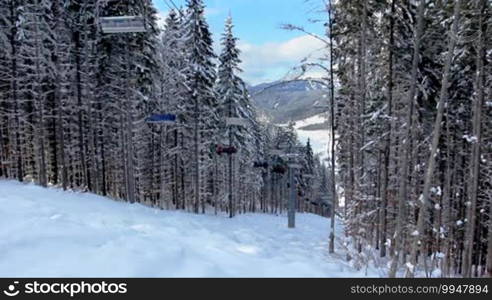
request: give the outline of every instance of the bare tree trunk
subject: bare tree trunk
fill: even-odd
[[[11,60],[11,72],[10,76],[11,86],[10,84],[11,92],[11,99],[14,110],[14,116],[15,136],[15,148],[16,172],[17,180],[22,182],[24,178],[24,174],[22,152],[20,131],[22,130],[21,128],[19,112],[18,85],[18,50],[16,38],[17,34],[17,26],[13,25],[16,24],[17,6],[14,1],[10,1],[10,13],[11,19],[10,21],[12,25],[10,34]]]
[[[393,106],[393,89],[394,85],[393,78],[393,68],[394,36],[394,28],[395,20],[394,16],[395,12],[396,0],[392,0],[391,3],[390,26],[390,33],[388,49],[388,96],[388,109],[387,113],[389,117],[386,136],[384,143],[384,151],[383,155],[384,163],[382,173],[382,180],[381,201],[380,219],[379,221],[381,229],[381,235],[380,239],[381,243],[380,252],[380,257],[385,257],[387,252],[386,248],[387,232],[387,213],[388,197],[387,191],[388,187],[389,175],[390,146],[392,133],[392,125],[391,121]]]
[[[195,110],[194,131],[194,157],[193,155],[194,165],[194,197],[193,210],[195,214],[199,214],[199,202],[201,197],[200,188],[200,160],[201,156],[200,154],[199,139],[200,135],[199,131],[200,127],[199,123],[200,121],[200,108],[197,97],[195,94],[194,99]]]
[[[126,94],[126,99],[124,100],[125,106],[125,110],[123,120],[124,124],[123,127],[126,143],[123,144],[126,149],[126,177],[127,199],[130,203],[135,203],[136,190],[135,189],[135,175],[134,156],[133,133],[133,127],[132,116],[131,112],[132,106],[131,102],[132,96],[130,93],[130,88],[132,87],[131,80],[131,73],[130,66],[131,62],[130,57],[130,38],[126,37],[125,61],[126,63],[126,75],[127,87],[125,88]]]
[[[467,218],[465,238],[464,243],[464,249],[462,271],[463,277],[472,277],[472,259],[476,222],[476,217],[477,201],[479,184],[480,162],[480,150],[482,139],[481,130],[482,132],[482,107],[484,102],[485,74],[484,62],[486,58],[485,53],[485,31],[486,25],[484,21],[484,15],[486,8],[486,0],[478,0],[480,9],[479,24],[479,30],[477,56],[477,69],[476,92],[476,96],[473,103],[473,133],[474,137],[472,147],[472,154],[470,170],[469,184],[470,188],[468,192]]]
[[[445,181],[443,191],[443,204],[442,208],[443,220],[443,226],[446,236],[444,243],[442,252],[444,255],[442,270],[442,277],[449,277],[450,273],[452,244],[453,238],[453,233],[452,202],[452,178],[455,170],[452,153],[454,152],[454,135],[451,134],[449,121],[446,124],[446,129],[448,144],[448,148],[446,160],[446,166]],[[449,114],[446,111],[446,119],[449,120]]]
[[[461,0],[456,0],[454,10],[452,27],[449,36],[448,50],[443,72],[442,85],[434,128],[432,143],[431,148],[431,152],[427,166],[427,170],[425,178],[423,193],[418,202],[420,207],[416,230],[412,247],[410,262],[414,267],[407,269],[407,277],[414,277],[414,268],[416,266],[418,251],[419,247],[425,264],[426,260],[425,245],[423,239],[425,235],[427,212],[430,204],[429,199],[432,181],[435,168],[436,158],[438,154],[438,146],[441,135],[442,123],[445,105],[448,100],[449,77],[456,44],[459,23],[461,11]]]
[[[329,27],[330,49],[330,100],[331,122],[331,179],[332,201],[330,232],[329,250],[330,254],[335,252],[335,211],[337,207],[337,203],[336,172],[336,154],[335,147],[336,143],[335,120],[335,103],[334,88],[335,90],[334,81],[333,46],[334,42],[333,31],[333,21],[334,15],[332,9],[332,1],[330,0],[328,9],[329,15]]]
[[[486,265],[487,272],[487,276],[492,278],[492,232],[488,231],[488,240],[487,257],[486,262],[487,260],[487,267]],[[489,195],[489,211],[492,211],[492,195]],[[489,231],[491,227],[492,229],[492,218],[489,217],[488,225]]]
[[[82,100],[82,83],[81,72],[82,74],[81,65],[81,51],[80,32],[76,31],[74,34],[75,52],[76,80],[75,85],[76,83],[77,106],[76,108],[78,111],[77,116],[77,120],[79,156],[81,170],[79,170],[81,174],[82,180],[81,184],[84,189],[89,187],[88,181],[86,156],[85,149],[84,124],[83,117],[83,112],[84,110]]]
[[[61,171],[61,181],[63,190],[67,190],[68,186],[68,178],[66,160],[66,152],[64,128],[63,124],[64,124],[63,118],[64,114],[63,108],[60,82],[61,82],[58,77],[55,82],[54,97],[57,108],[57,112],[56,127],[58,152],[59,168]],[[55,45],[54,53],[54,57],[55,63],[57,70],[60,70],[60,66],[58,52],[58,47],[59,46]]]
[[[38,166],[38,179],[41,186],[47,187],[48,182],[47,178],[45,144],[45,132],[44,123],[45,115],[44,108],[43,93],[40,85],[42,81],[40,77],[41,77],[41,67],[40,63],[41,55],[40,48],[42,42],[40,38],[39,19],[40,13],[41,15],[39,1],[36,1],[34,28],[35,42],[35,67],[37,79],[34,84],[37,89],[35,95],[36,99],[38,114],[38,123],[36,127],[37,142],[39,147],[38,152],[38,156],[37,160]]]
[[[404,249],[404,242],[403,235],[404,223],[406,219],[406,208],[408,175],[409,145],[412,132],[413,120],[413,109],[418,83],[417,84],[418,69],[420,58],[420,50],[424,28],[424,15],[426,3],[428,1],[423,0],[419,3],[417,19],[417,26],[415,32],[415,39],[412,68],[411,84],[407,102],[406,115],[406,122],[404,135],[402,138],[402,155],[400,181],[398,193],[398,208],[397,223],[395,235],[395,253],[391,265],[389,273],[389,277],[396,277],[396,273],[398,268],[398,263]]]

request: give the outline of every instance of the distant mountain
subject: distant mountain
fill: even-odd
[[[265,83],[254,86],[249,86],[249,91],[255,104],[260,110],[262,117],[267,118],[272,122],[276,124],[284,124],[290,121],[296,121],[305,119],[311,117],[320,113],[320,110],[314,107],[317,104],[326,104],[327,98],[324,98],[328,91],[322,88],[321,84],[312,83],[305,80],[297,80],[299,81]]]
[[[264,83],[254,86],[249,86],[251,93],[257,93],[263,90],[269,90],[277,92],[300,92],[312,90],[321,90],[324,88],[321,84],[314,82],[310,82],[306,80],[296,80],[294,81],[289,81],[285,82],[279,81],[268,83]]]

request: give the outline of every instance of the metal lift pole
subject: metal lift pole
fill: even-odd
[[[295,218],[296,202],[296,190],[294,184],[294,174],[295,168],[289,167],[289,172],[290,192],[290,196],[288,204],[288,227],[291,228],[295,228]]]

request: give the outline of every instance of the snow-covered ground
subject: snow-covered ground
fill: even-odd
[[[305,214],[297,216],[297,229],[286,229],[286,217],[255,214],[240,216],[231,220],[223,216],[209,216],[195,215],[179,212],[165,212],[138,205],[132,205],[114,201],[90,194],[66,192],[8,181],[0,181],[0,277],[355,277],[378,276],[375,272],[356,271],[344,261],[342,251],[332,256],[327,253],[329,220],[317,216]]]
[[[310,139],[314,154],[319,154],[322,159],[328,158],[328,148],[331,142],[329,131],[327,129],[313,130],[303,130],[301,129],[307,126],[312,125],[322,124],[326,122],[326,115],[327,114],[323,113],[301,120],[295,122],[294,128],[296,129],[300,142],[305,145],[309,139]],[[287,124],[282,124],[279,126],[287,126]]]
[[[296,128],[300,128],[311,125],[322,124],[326,122],[327,121],[325,112],[324,114],[319,114],[296,122]]]
[[[303,130],[297,129],[298,136],[300,141],[305,145],[309,139],[310,139],[314,154],[319,154],[320,158],[324,159],[328,158],[328,152],[330,140],[330,136],[327,130]]]

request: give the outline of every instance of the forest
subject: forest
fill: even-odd
[[[340,136],[338,146],[339,184],[343,191],[345,199],[344,213],[347,221],[347,233],[356,252],[363,259],[373,249],[379,250],[379,257],[390,257],[389,277],[396,276],[398,268],[404,266],[406,277],[414,277],[417,270],[423,270],[428,277],[433,269],[444,277],[478,277],[492,274],[492,247],[491,220],[492,190],[492,72],[491,66],[492,52],[491,2],[487,0],[423,1],[366,1],[338,1],[333,8],[335,13],[333,28],[335,70],[339,86],[337,101],[338,113],[337,132]]]
[[[386,267],[388,277],[483,277],[492,275],[492,122],[492,4],[491,0],[373,0],[349,1],[316,0],[316,19],[309,19],[325,31],[324,35],[309,32],[304,27],[293,24],[282,25],[284,29],[307,34],[323,42],[323,58],[298,62],[292,80],[304,80],[324,86],[323,104],[330,129],[328,158],[314,153],[309,141],[302,145],[292,122],[283,127],[260,120],[245,81],[241,77],[241,57],[232,16],[225,21],[219,48],[215,48],[202,0],[188,0],[183,8],[171,5],[163,29],[157,26],[157,11],[151,0],[0,0],[0,177],[66,190],[88,192],[131,203],[138,203],[163,210],[180,210],[198,214],[226,214],[231,218],[244,213],[284,214],[289,208],[288,198],[295,198],[295,211],[331,217],[326,226],[330,252],[335,252],[335,215],[345,223],[343,243],[348,259],[361,269],[371,263]],[[109,17],[140,16],[144,30],[124,34],[108,33],[100,23]],[[308,77],[311,69],[321,70],[322,76]]]
[[[189,1],[187,9],[170,11],[162,32],[156,27],[157,13],[151,1],[16,1],[1,1],[1,94],[0,177],[13,178],[22,181],[35,182],[42,186],[58,186],[64,189],[87,191],[121,200],[161,208],[203,213],[208,209],[214,212],[227,212],[232,216],[244,212],[282,213],[286,204],[281,200],[287,193],[289,157],[279,157],[279,151],[292,156],[302,168],[295,175],[299,210],[323,214],[328,214],[328,200],[321,200],[327,179],[326,166],[316,158],[310,146],[300,144],[292,127],[283,128],[259,123],[245,84],[239,76],[240,59],[231,19],[227,20],[221,42],[222,51],[218,56],[213,52],[211,34],[204,16],[203,1]],[[139,33],[107,34],[101,28],[101,20],[106,16],[127,16],[143,16],[145,30]],[[177,121],[164,123],[151,121],[157,116],[173,116]],[[239,124],[227,124],[227,119],[240,120]]]

